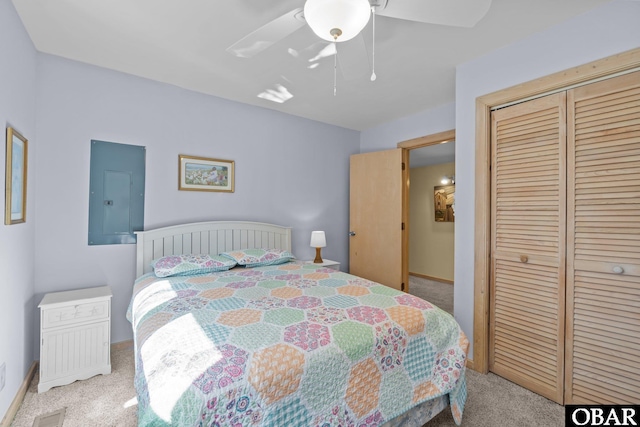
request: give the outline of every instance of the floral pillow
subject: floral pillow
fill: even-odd
[[[285,263],[295,259],[295,258],[289,251],[277,249],[245,249],[241,250],[226,252],[219,254],[222,256],[234,260],[239,265],[247,267],[251,267],[273,265]]]
[[[163,257],[153,261],[151,264],[157,277],[181,276],[203,274],[218,271],[222,271],[227,270],[235,266],[236,262],[228,258],[216,255],[217,256],[201,255],[172,255]]]

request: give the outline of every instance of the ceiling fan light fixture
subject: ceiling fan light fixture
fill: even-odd
[[[335,41],[340,42],[347,41],[358,35],[367,24],[369,20],[371,12],[371,7],[368,0],[307,0],[304,7],[304,16],[307,22],[317,36],[325,40],[333,42]]]

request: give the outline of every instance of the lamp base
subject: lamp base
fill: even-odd
[[[313,262],[316,263],[323,263],[323,261],[321,257],[321,248],[317,247],[319,248],[316,248],[316,256]]]

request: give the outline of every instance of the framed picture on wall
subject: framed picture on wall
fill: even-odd
[[[179,190],[198,191],[234,192],[235,184],[234,172],[235,166],[235,161],[210,158],[183,155],[179,155]]]
[[[5,224],[9,225],[26,222],[27,168],[28,140],[12,128],[7,127],[6,154],[5,199]]]
[[[454,210],[455,202],[455,184],[442,186],[434,186],[434,193],[435,221],[438,222],[455,222],[455,216]]]

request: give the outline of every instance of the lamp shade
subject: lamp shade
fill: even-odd
[[[310,246],[313,247],[317,248],[326,247],[326,243],[325,232],[323,231],[312,231],[311,237]]]
[[[368,22],[370,17],[370,4],[368,0],[307,0],[304,7],[304,17],[307,22],[316,35],[325,40],[341,42],[349,40],[358,35]]]

